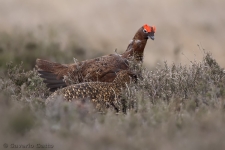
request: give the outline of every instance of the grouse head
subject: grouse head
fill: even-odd
[[[142,40],[146,39],[144,40],[150,39],[154,40],[154,34],[156,31],[156,27],[154,26],[150,26],[146,24],[144,24],[137,32],[134,37],[134,39]]]
[[[149,38],[153,40],[154,40],[154,35],[156,31],[156,27],[154,26],[150,26],[146,24],[145,24],[138,30],[133,38],[129,44],[126,50],[122,55],[122,57],[127,58],[133,58],[138,62],[142,62],[143,60],[143,54],[147,41]]]

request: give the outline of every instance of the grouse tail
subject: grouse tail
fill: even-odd
[[[44,83],[46,83],[48,88],[53,92],[59,88],[65,87],[67,86],[65,82],[63,80],[64,73],[65,73],[68,67],[64,65],[58,63],[47,61],[48,60],[37,59],[36,62],[36,67],[38,70],[39,75],[40,73],[40,77],[44,79]]]

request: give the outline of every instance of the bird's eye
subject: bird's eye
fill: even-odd
[[[147,30],[145,29],[142,30],[144,31],[142,32],[147,33]]]

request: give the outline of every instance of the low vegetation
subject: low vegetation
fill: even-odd
[[[56,149],[151,149],[198,149],[221,149],[225,148],[223,140],[225,137],[225,118],[224,114],[225,106],[225,72],[216,61],[209,53],[205,53],[201,62],[190,62],[190,66],[174,65],[168,66],[166,62],[158,66],[150,71],[142,67],[142,75],[136,85],[132,85],[126,88],[122,95],[122,99],[125,105],[121,106],[126,110],[125,114],[121,112],[116,114],[113,110],[110,109],[104,113],[100,113],[93,109],[91,104],[81,108],[73,102],[63,102],[60,98],[56,99],[53,106],[46,108],[44,104],[45,100],[50,94],[42,80],[38,75],[35,69],[28,71],[24,71],[24,63],[18,64],[8,63],[7,66],[6,76],[0,78],[0,110],[1,116],[0,137],[2,144],[7,143],[8,147],[17,146],[33,146],[38,149],[37,144],[43,148],[48,149],[53,146]]]

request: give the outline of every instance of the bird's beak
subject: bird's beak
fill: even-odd
[[[149,34],[148,39],[150,39],[154,40],[154,38],[155,40],[154,35],[150,35]]]

